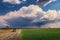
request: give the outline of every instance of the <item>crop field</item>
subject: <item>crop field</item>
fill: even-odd
[[[22,29],[22,31],[20,35],[20,40],[60,40],[60,29]]]

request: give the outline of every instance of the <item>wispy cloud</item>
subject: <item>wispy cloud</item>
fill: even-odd
[[[3,0],[3,2],[7,2],[11,4],[19,4],[26,1],[27,0],[21,0],[23,1],[19,0]]]
[[[52,2],[57,1],[55,0],[37,0],[37,2],[39,6],[42,5],[45,7],[46,6]]]
[[[57,1],[55,0],[51,0],[47,2],[43,5],[45,6],[51,3],[52,2]]]

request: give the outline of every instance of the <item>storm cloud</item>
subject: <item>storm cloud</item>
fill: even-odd
[[[53,10],[49,10],[46,12],[42,10],[39,6],[35,5],[31,5],[27,7],[25,6],[23,7],[17,11],[12,11],[3,16],[0,16],[4,21],[1,23],[0,21],[0,23],[3,25],[2,23],[4,22],[6,24],[10,26],[10,28],[60,28],[59,26],[56,26],[60,24],[57,22],[60,22],[60,17],[59,19],[60,15],[60,11]],[[5,24],[5,26],[6,26],[6,25]],[[49,27],[49,25],[50,25],[50,26]],[[53,25],[54,25],[54,26],[53,27]]]

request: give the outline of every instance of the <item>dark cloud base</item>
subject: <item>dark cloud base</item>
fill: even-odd
[[[53,23],[60,22],[60,20],[48,20],[48,19],[45,21],[36,22],[32,22],[33,20],[33,18],[26,18],[18,17],[20,18],[9,19],[11,20],[6,20],[10,26],[10,28],[39,28],[44,25],[51,23]]]

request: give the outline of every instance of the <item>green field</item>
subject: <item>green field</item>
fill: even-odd
[[[35,29],[37,30],[33,29],[35,30],[31,29],[23,29],[20,35],[20,39],[23,40],[60,40],[60,29]]]

